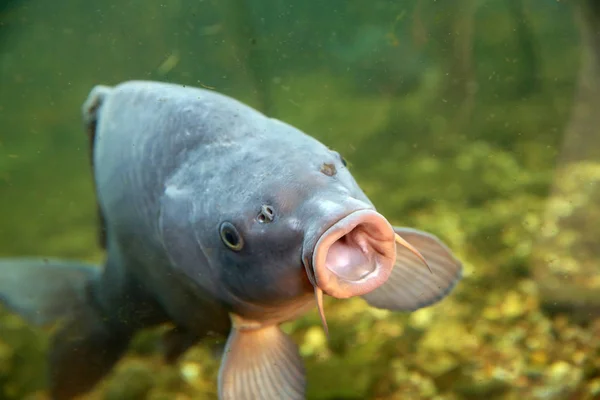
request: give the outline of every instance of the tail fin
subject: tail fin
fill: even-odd
[[[132,331],[122,324],[114,324],[98,302],[96,290],[101,272],[100,268],[75,262],[51,259],[0,259],[0,302],[33,324],[42,325],[58,322],[59,328],[52,339],[49,358],[50,384],[50,393],[53,400],[66,400],[89,391],[97,382],[105,376],[124,353],[132,336]]]

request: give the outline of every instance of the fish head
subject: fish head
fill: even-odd
[[[203,213],[204,226],[213,227],[197,231],[213,270],[219,270],[219,282],[237,303],[259,307],[276,307],[315,294],[320,305],[323,293],[340,299],[366,294],[384,283],[391,273],[396,258],[394,230],[390,224],[375,208],[353,178],[341,156],[318,141],[280,122],[274,121],[278,128],[283,128],[280,136],[247,140],[241,146],[229,149],[215,178],[221,180],[208,187],[220,188],[210,197],[219,200],[214,203],[199,205]]]

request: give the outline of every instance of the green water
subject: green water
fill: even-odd
[[[449,297],[435,306],[410,314],[393,314],[372,309],[359,300],[327,300],[331,340],[326,344],[316,311],[284,327],[299,345],[308,370],[308,399],[600,399],[600,205],[600,61],[600,12],[589,6],[595,1],[507,0],[406,1],[202,0],[141,1],[0,0],[0,256],[42,255],[101,261],[103,254],[97,244],[95,202],[80,106],[95,84],[112,84],[131,79],[151,79],[211,88],[239,99],[310,134],[344,154],[357,181],[379,209],[393,224],[411,226],[437,234],[465,261],[465,277]],[[141,333],[128,353],[107,378],[84,399],[215,399],[218,363],[207,344],[194,347],[174,366],[165,365],[158,350],[159,331]],[[0,399],[44,399],[46,331],[32,327],[5,311],[0,318]]]

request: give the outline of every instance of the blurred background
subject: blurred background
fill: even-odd
[[[444,302],[411,314],[395,314],[369,308],[362,300],[326,300],[331,339],[327,344],[316,311],[284,327],[299,344],[307,365],[310,399],[599,399],[600,393],[600,4],[594,0],[413,0],[329,1],[281,0],[96,0],[0,0],[0,256],[52,256],[101,262],[103,258],[96,236],[96,210],[85,135],[79,110],[91,87],[134,79],[154,79],[208,88],[233,96],[270,115],[294,125],[342,153],[364,191],[391,223],[431,231],[444,240],[465,263],[465,278]],[[218,362],[207,345],[194,346],[175,367],[164,365],[159,351],[160,331],[140,333],[127,355],[87,399],[215,399]],[[27,326],[19,317],[0,311],[0,399],[45,399],[47,331]]]

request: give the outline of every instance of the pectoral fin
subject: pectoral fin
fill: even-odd
[[[223,400],[252,400],[256,399],[267,400],[305,400],[305,373],[302,359],[294,342],[275,325],[253,329],[242,328],[235,322],[228,339],[219,374],[219,398]]]
[[[20,315],[30,323],[43,326],[54,322],[74,311],[77,306],[85,301],[87,282],[98,277],[102,269],[79,262],[57,259],[25,258],[1,258],[0,263],[0,303],[4,304],[8,309]]]
[[[102,269],[79,262],[56,259],[13,258],[0,260],[0,302],[32,323],[42,325],[60,322],[50,344],[49,355],[49,386],[50,397],[54,400],[67,400],[83,394],[88,391],[108,373],[126,350],[133,333],[126,323],[117,323],[107,317],[110,313],[103,309],[98,301],[97,285]]]
[[[445,297],[455,286],[462,276],[462,264],[453,254],[439,239],[432,235],[415,229],[394,227],[395,232],[422,254],[431,270],[425,267],[422,260],[405,246],[396,246],[397,256],[395,265],[389,278],[383,285],[371,292],[362,296],[368,303],[374,307],[396,311],[413,311],[433,304]]]

